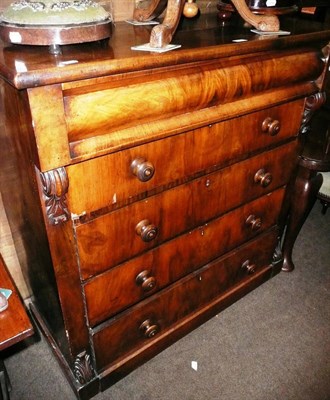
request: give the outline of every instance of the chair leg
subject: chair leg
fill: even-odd
[[[289,216],[284,237],[282,249],[283,257],[283,262],[282,271],[291,272],[294,268],[292,257],[293,248],[297,237],[317,198],[317,194],[322,184],[322,175],[317,173],[317,171],[311,170],[303,166],[299,165],[296,179],[291,197],[290,204]]]

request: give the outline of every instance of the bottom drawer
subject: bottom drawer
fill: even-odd
[[[273,255],[277,242],[277,229],[273,229],[252,241],[196,271],[169,287],[95,328],[92,332],[97,368],[99,370],[103,369],[133,350],[151,342],[155,338],[173,326],[181,319],[202,307],[238,283],[242,283],[247,276],[267,266],[271,263]]]

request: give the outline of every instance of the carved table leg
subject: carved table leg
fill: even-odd
[[[279,31],[280,27],[279,19],[274,15],[256,15],[250,11],[247,5],[245,0],[231,0],[240,15],[244,20],[257,29],[261,31]]]
[[[139,7],[139,4],[135,7],[133,15],[133,19],[139,21],[148,21],[153,19],[160,15],[165,9],[166,8],[167,0],[152,0],[148,6],[144,8],[145,7]]]
[[[322,175],[317,173],[317,171],[309,169],[300,165],[298,168],[298,172],[292,196],[289,218],[283,244],[283,257],[284,259],[282,269],[283,271],[290,272],[295,268],[292,260],[292,252],[295,241],[300,231],[316,200],[316,196],[322,184]]]
[[[185,0],[168,0],[168,6],[167,4],[166,14],[162,24],[158,25],[154,27],[151,33],[150,40],[150,46],[158,48],[166,46],[170,43],[175,32],[182,14],[183,9]]]
[[[166,13],[162,24],[156,25],[152,30],[150,38],[150,46],[155,48],[159,48],[164,47],[170,43],[179,23],[182,13],[185,1],[186,0],[153,0],[147,8],[135,8],[133,18],[140,21],[147,21],[152,19],[158,16],[165,8],[167,3]]]

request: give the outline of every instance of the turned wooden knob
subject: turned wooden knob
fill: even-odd
[[[144,242],[149,242],[153,240],[157,236],[158,230],[156,226],[152,224],[147,220],[146,219],[141,221],[136,225],[136,232],[141,238]]]
[[[145,182],[149,180],[153,177],[155,170],[155,169],[152,163],[142,158],[137,158],[132,162],[130,167],[132,172],[141,182]]]
[[[262,187],[266,187],[271,183],[273,178],[272,177],[271,173],[267,172],[263,169],[259,169],[256,173],[254,177],[254,179],[255,183],[259,183]]]
[[[139,286],[146,292],[150,291],[155,288],[156,284],[156,280],[155,277],[151,276],[149,276],[149,271],[145,270],[141,272],[136,276],[136,284]]]
[[[262,131],[269,134],[269,135],[274,136],[278,134],[280,130],[281,126],[280,121],[272,119],[272,118],[269,117],[265,119],[262,124]]]
[[[188,18],[192,18],[196,16],[198,13],[199,9],[196,3],[194,3],[194,0],[187,0],[184,6],[183,12],[184,16]]]
[[[158,324],[154,323],[149,319],[147,319],[140,325],[139,329],[142,333],[145,338],[150,339],[152,338],[159,332],[160,328]]]
[[[251,260],[247,260],[242,264],[241,268],[245,270],[248,274],[252,274],[255,273],[256,267],[257,266],[249,261]]]
[[[245,222],[247,226],[248,226],[254,231],[255,231],[261,228],[262,224],[261,218],[258,217],[252,214],[247,218]]]

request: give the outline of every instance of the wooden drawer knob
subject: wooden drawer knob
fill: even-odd
[[[273,178],[271,174],[272,173],[267,172],[263,169],[259,169],[256,173],[254,177],[254,179],[255,183],[259,183],[262,187],[266,187],[271,183]]]
[[[149,222],[150,221],[146,219],[141,221],[136,225],[136,232],[141,238],[144,242],[149,242],[155,239],[157,235],[158,231],[157,227]]]
[[[280,130],[281,126],[280,121],[279,121],[269,117],[265,119],[262,124],[262,131],[269,134],[269,135],[274,136],[278,134]]]
[[[155,171],[153,164],[146,160],[142,158],[137,158],[132,162],[130,167],[132,172],[141,182],[145,182],[150,180],[153,176]]]
[[[247,218],[245,222],[247,226],[248,226],[254,231],[255,231],[261,228],[262,224],[262,222],[260,218],[252,214]]]
[[[147,319],[140,325],[139,329],[142,333],[145,338],[150,339],[152,338],[159,332],[160,328],[158,324],[154,323],[149,319]]]
[[[155,288],[156,284],[156,280],[155,277],[151,276],[149,276],[149,271],[145,270],[141,272],[136,276],[136,284],[139,286],[146,292],[150,291]]]
[[[242,264],[241,268],[245,270],[248,274],[252,274],[255,273],[256,267],[257,266],[249,261],[251,260],[247,260]]]

